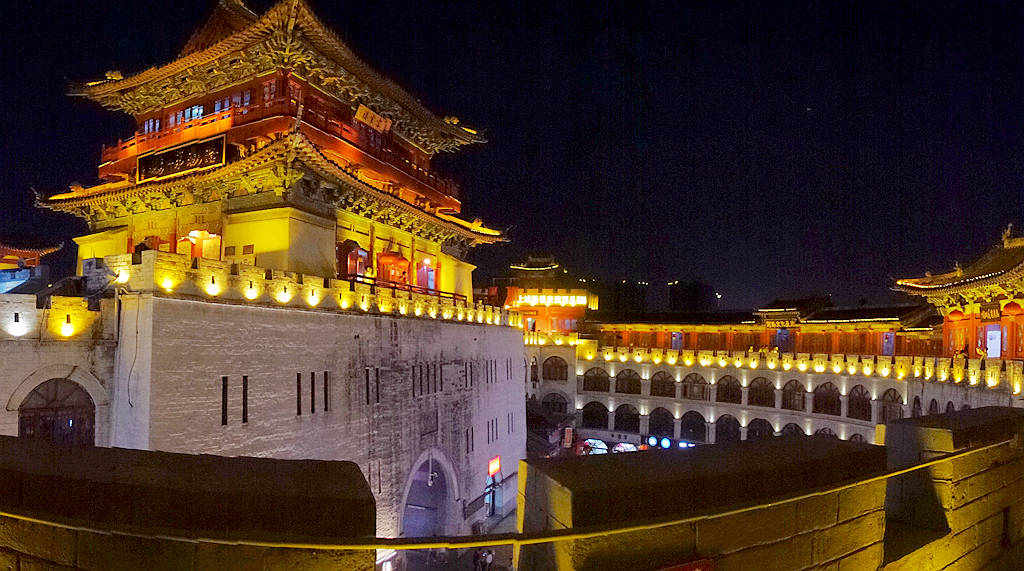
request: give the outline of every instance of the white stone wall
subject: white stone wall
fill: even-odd
[[[152,359],[148,378],[132,377],[134,395],[149,393],[148,448],[179,452],[356,461],[363,470],[377,499],[378,536],[398,536],[407,483],[415,462],[427,450],[440,451],[454,476],[457,492],[449,495],[453,505],[447,506],[453,533],[467,533],[470,523],[461,521],[461,506],[484,492],[488,459],[502,455],[505,477],[515,472],[516,460],[525,456],[525,410],[522,387],[524,354],[521,333],[515,328],[438,322],[432,320],[239,305],[157,297],[152,299]],[[412,397],[413,366],[440,363],[445,389],[434,394]],[[227,426],[221,426],[222,376],[229,377]],[[248,423],[242,423],[242,376],[248,376]],[[330,411],[323,412],[323,372],[330,375]],[[302,415],[296,415],[296,374],[302,377]],[[310,412],[310,372],[316,375],[316,412]],[[497,419],[497,439],[487,443],[487,421]],[[466,428],[472,428],[475,442],[471,453],[466,451]],[[126,391],[118,397],[118,410],[134,410],[125,403]],[[370,404],[366,405],[366,374],[370,374]],[[514,506],[514,494],[509,490],[503,499]],[[122,342],[122,367],[130,347]],[[134,442],[135,434],[120,434],[125,442]],[[492,361],[493,382],[487,376],[488,361]],[[136,363],[137,376],[148,370]],[[472,366],[472,387],[466,375]],[[380,402],[376,403],[378,373]],[[509,433],[509,414],[515,429]]]

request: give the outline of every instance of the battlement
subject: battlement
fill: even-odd
[[[121,254],[103,257],[103,266],[109,273],[111,285],[162,296],[198,298],[213,302],[282,307],[310,310],[360,312],[369,314],[401,316],[513,327],[521,327],[521,318],[517,312],[466,300],[454,294],[443,292],[423,293],[402,288],[396,285],[386,286],[358,280],[336,279],[200,258],[190,258],[186,255],[149,250],[136,254]]]

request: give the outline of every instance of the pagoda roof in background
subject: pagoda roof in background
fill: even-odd
[[[365,103],[378,114],[393,120],[396,133],[429,153],[452,151],[463,145],[486,141],[476,130],[459,125],[456,118],[441,118],[427,109],[411,94],[367,65],[332,31],[319,20],[304,0],[282,0],[259,17],[238,0],[220,0],[210,17],[192,36],[177,60],[127,77],[118,72],[108,72],[106,79],[74,87],[70,94],[88,97],[104,106],[137,115],[158,110],[204,93],[228,87],[238,79],[228,77],[219,66],[246,77],[254,77],[265,70],[245,60],[257,60],[264,65],[298,70],[302,77],[349,104]],[[279,54],[251,48],[263,42],[281,49]],[[240,53],[243,58],[229,58]]]
[[[64,244],[59,244],[55,246],[47,247],[16,246],[6,242],[0,242],[0,265],[12,264],[13,265],[18,264],[19,260],[23,260],[27,267],[37,266],[41,257],[56,252],[62,248]]]
[[[1004,234],[1001,243],[995,245],[979,258],[964,268],[957,266],[953,271],[935,275],[927,274],[923,277],[901,279],[897,281],[893,289],[916,295],[940,295],[960,293],[970,289],[1001,284],[1024,277],[1024,237],[1010,237],[1009,228]]]

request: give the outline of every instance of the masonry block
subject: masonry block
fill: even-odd
[[[881,566],[883,559],[883,542],[878,542],[853,553],[847,555],[838,560],[838,571],[859,571],[867,569],[876,569]]]
[[[571,549],[573,566],[578,569],[584,569],[617,571],[642,566],[649,568],[666,567],[695,559],[695,528],[691,523],[647,531],[617,534],[610,541],[608,536],[604,536],[574,541]],[[621,549],[622,545],[630,545],[628,550]]]
[[[796,507],[797,516],[796,527],[800,532],[821,529],[833,526],[837,523],[840,493],[831,493],[822,496],[818,496],[797,502]]]
[[[195,546],[191,543],[96,533],[81,531],[77,533],[77,566],[84,570],[107,571],[128,571],[145,569],[147,571],[170,571],[192,568]]]
[[[838,521],[842,522],[882,508],[885,502],[886,490],[886,481],[880,480],[852,487],[839,492],[838,507]]]
[[[844,555],[857,551],[882,540],[885,528],[885,513],[881,509],[814,534],[813,544],[814,548],[813,554],[815,562],[820,564],[832,561]]]
[[[703,557],[713,557],[720,554],[740,550],[748,547],[771,543],[790,537],[796,533],[797,510],[795,501],[784,504],[728,516],[699,521],[697,525],[696,544],[698,554]]]
[[[803,534],[777,542],[743,549],[715,559],[715,571],[747,571],[753,569],[760,571],[785,571],[804,568],[810,566],[813,560],[812,553],[813,552],[811,534]]]
[[[72,565],[75,561],[74,547],[75,543],[75,532],[61,528],[19,520],[3,516],[0,520],[0,547],[15,551],[59,564]]]

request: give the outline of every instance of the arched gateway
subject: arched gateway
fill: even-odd
[[[18,408],[19,437],[40,439],[62,444],[70,444],[91,446],[95,444],[95,405],[93,400],[82,386],[66,379],[54,378],[41,383],[29,392]]]

